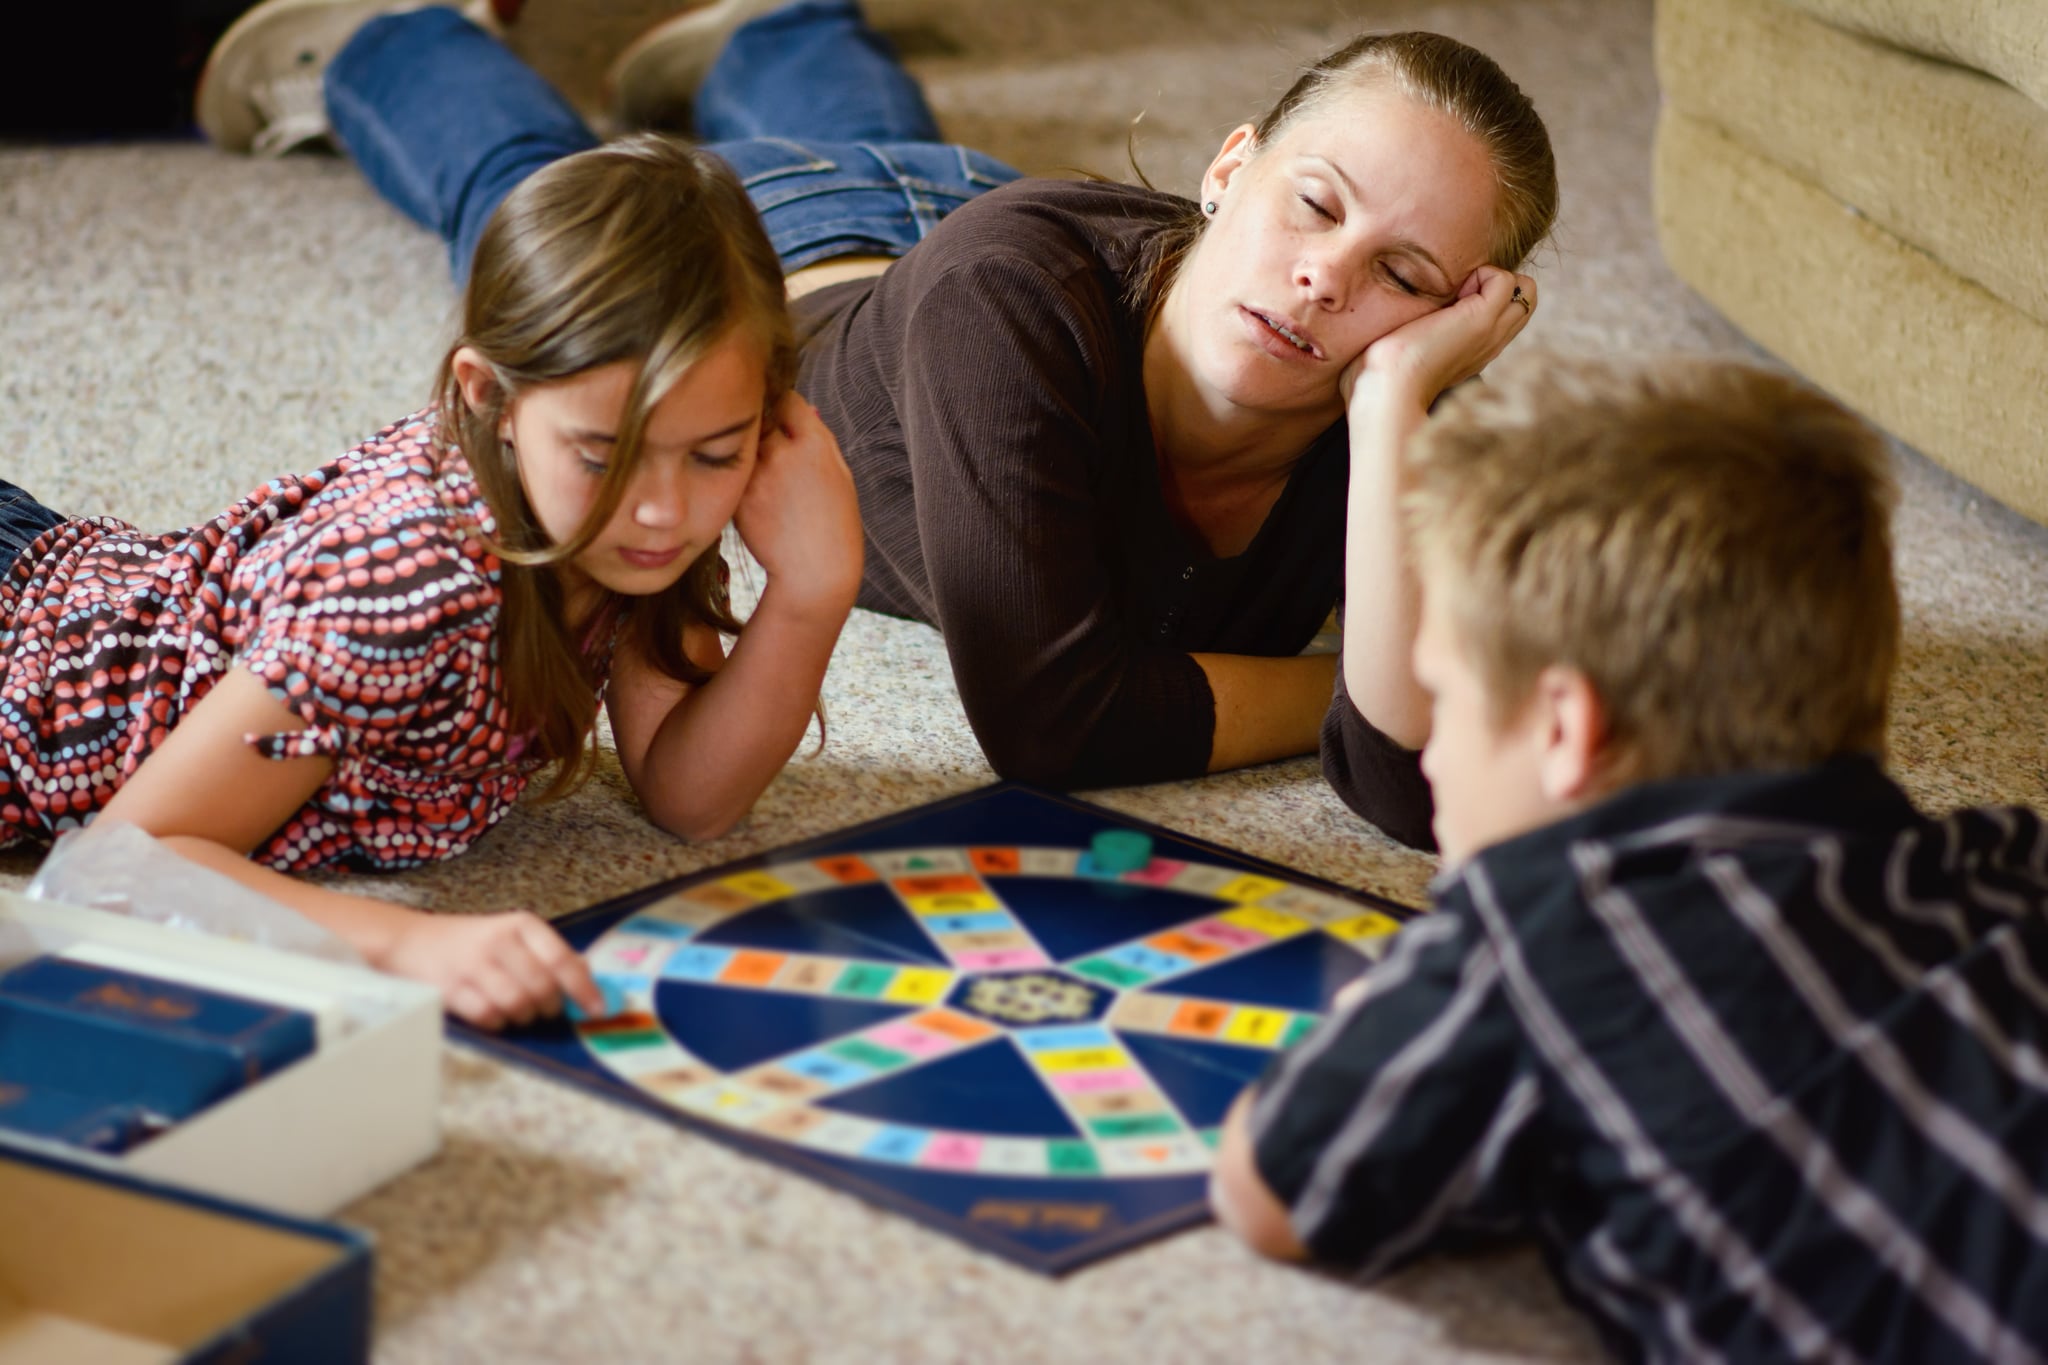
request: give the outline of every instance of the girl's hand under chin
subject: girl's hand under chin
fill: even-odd
[[[733,525],[786,604],[811,605],[844,618],[859,591],[864,540],[853,479],[835,438],[812,405],[792,391],[766,418],[756,468],[735,514]]]
[[[1455,302],[1406,324],[1373,342],[1340,376],[1340,390],[1349,408],[1362,387],[1406,396],[1426,410],[1444,391],[1482,372],[1529,323],[1536,301],[1536,283],[1531,277],[1484,265],[1466,279]]]

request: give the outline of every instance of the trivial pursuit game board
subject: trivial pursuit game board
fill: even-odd
[[[461,1028],[464,1040],[660,1114],[919,1219],[1030,1268],[1054,1275],[1202,1219],[1213,1142],[1229,1104],[1281,1048],[1305,1034],[1336,991],[1378,956],[1407,910],[1063,796],[1006,783],[612,900],[555,923],[588,958],[610,1006],[606,1018],[555,1022],[495,1036]]]

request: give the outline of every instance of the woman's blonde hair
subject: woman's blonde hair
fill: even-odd
[[[1494,173],[1496,197],[1489,262],[1504,269],[1518,269],[1550,231],[1558,212],[1559,191],[1554,157],[1547,130],[1528,97],[1488,55],[1444,35],[1419,30],[1361,35],[1311,65],[1254,126],[1253,149],[1269,146],[1294,122],[1339,97],[1383,85],[1453,119],[1487,151]],[[1207,217],[1191,204],[1189,210],[1153,238],[1135,281],[1136,300],[1148,318],[1155,316],[1187,255],[1201,236]]]
[[[715,545],[698,558],[669,592],[649,598],[617,598],[572,630],[554,566],[569,561],[602,532],[635,472],[643,432],[652,410],[700,359],[735,333],[753,339],[765,362],[764,412],[794,383],[796,353],[779,261],[738,178],[720,159],[670,138],[640,135],[556,161],[522,182],[497,208],[479,240],[463,302],[461,328],[438,376],[439,439],[462,450],[498,525],[493,551],[502,559],[499,663],[511,722],[530,737],[529,752],[559,765],[542,798],[565,796],[590,774],[598,702],[591,654],[603,644],[577,635],[613,623],[660,671],[687,683],[707,676],[683,652],[684,627],[696,621],[732,635],[742,628],[725,602],[724,567]],[[526,498],[515,460],[498,435],[514,401],[529,390],[621,361],[637,367],[603,479],[589,514],[567,542],[551,543]],[[467,346],[484,359],[493,381],[488,399],[472,407],[454,370],[455,352]]]

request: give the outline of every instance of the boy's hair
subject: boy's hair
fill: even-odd
[[[495,551],[503,562],[499,660],[511,717],[545,760],[561,763],[543,797],[565,796],[589,775],[597,708],[587,641],[571,635],[553,567],[581,552],[606,525],[634,472],[650,413],[697,361],[735,332],[755,338],[766,368],[765,408],[779,401],[795,380],[796,351],[780,263],[742,186],[724,161],[673,139],[643,134],[555,161],[519,184],[495,211],[480,238],[463,302],[461,328],[438,377],[440,438],[462,449],[499,526]],[[566,543],[551,544],[527,501],[515,463],[497,433],[511,403],[525,391],[619,361],[638,366],[604,477],[587,519]],[[723,564],[715,545],[690,566],[674,589],[658,597],[612,601],[640,652],[665,673],[694,685],[707,677],[683,652],[684,626],[695,620],[732,635],[741,629],[726,603]],[[455,376],[453,355],[467,345],[486,359],[496,380],[492,400],[473,410]]]
[[[1674,359],[1646,367],[1529,355],[1454,396],[1411,446],[1406,522],[1430,593],[1443,593],[1460,649],[1485,683],[1496,722],[1513,719],[1545,666],[1566,664],[1587,676],[1605,705],[1616,778],[1631,782],[1750,769],[1804,766],[1850,750],[1882,751],[1899,630],[1899,605],[1892,571],[1890,513],[1896,498],[1883,439],[1839,405],[1790,378],[1731,363]]]

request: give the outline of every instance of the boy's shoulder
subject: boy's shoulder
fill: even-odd
[[[1790,948],[1830,967],[1865,956],[1852,942],[1876,932],[1926,970],[1976,949],[1988,928],[2009,919],[2017,903],[2048,909],[2048,826],[2036,812],[2016,807],[1970,808],[1935,817],[1921,812],[1872,756],[1855,753],[1802,769],[1683,778],[1630,787],[1581,812],[1482,850],[1435,886],[1438,907],[1471,918],[1474,937],[1513,947],[1534,976],[1561,975],[1583,985],[1609,965],[1613,975],[1647,990],[1653,959],[1664,959],[1691,978],[1722,983],[1780,978]],[[2002,871],[2016,875],[2021,889],[1986,890]],[[1939,904],[1949,911],[1933,933],[1924,907]]]
[[[1811,768],[1688,777],[1627,786],[1584,810],[1482,849],[1433,887],[1438,908],[1471,917],[1480,938],[1513,940],[1534,963],[1556,952],[1571,953],[1578,938],[1613,935],[1617,920],[1653,915],[1659,926],[1731,910],[1730,889],[1739,882],[1771,902],[1809,884],[1816,858],[1828,857],[1862,866],[1880,863],[1898,838],[1926,821],[1872,757],[1849,754]]]

